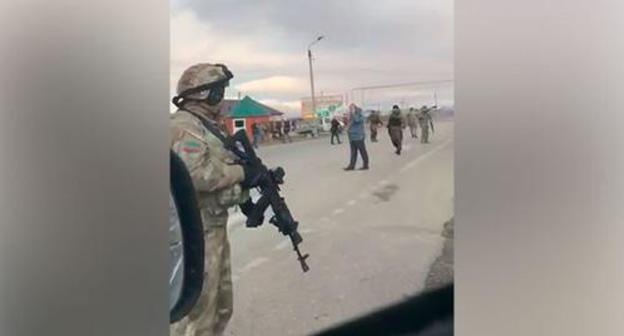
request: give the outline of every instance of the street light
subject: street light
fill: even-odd
[[[315,44],[322,40],[325,36],[321,35],[314,40],[309,44],[308,48],[309,70],[310,78],[311,92],[312,106],[312,110],[313,114],[316,114],[316,104],[315,97],[314,80],[313,75],[312,56],[311,47]],[[325,119],[321,118],[321,122],[323,127],[325,126],[324,124],[324,120]]]

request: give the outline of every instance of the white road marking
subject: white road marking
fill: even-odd
[[[291,241],[288,239],[286,239],[281,242],[274,247],[274,250],[281,250],[286,248],[290,245]]]
[[[243,274],[256,267],[268,261],[269,261],[269,259],[264,257],[260,257],[253,259],[253,260],[241,268],[239,273],[242,274]]]
[[[335,209],[332,214],[334,215],[338,215],[344,212],[345,210],[341,208],[337,208],[339,209]]]
[[[355,200],[350,200],[347,204],[347,205],[352,206],[356,204],[358,202]]]
[[[233,224],[244,223],[246,219],[246,216],[241,212],[235,212],[231,214],[230,214],[228,218],[228,224]]]
[[[301,232],[299,233],[309,234],[315,232],[315,230],[308,228],[304,228],[297,231]]]
[[[429,157],[443,149],[446,146],[452,142],[452,140],[448,140],[443,143],[435,147],[431,150],[413,160],[401,168],[400,171],[401,173],[405,172],[410,169],[411,169]]]

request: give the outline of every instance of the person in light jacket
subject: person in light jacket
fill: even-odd
[[[359,152],[363,162],[363,166],[359,170],[369,170],[369,160],[367,151],[365,145],[365,119],[360,108],[353,104],[349,105],[349,111],[350,115],[347,130],[348,137],[350,145],[350,161],[348,166],[343,169],[349,171],[354,170],[357,158],[357,153]]]

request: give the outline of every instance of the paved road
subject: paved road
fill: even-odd
[[[379,144],[367,142],[372,170],[347,172],[342,171],[348,157],[348,145],[330,146],[326,138],[262,148],[258,152],[269,166],[282,165],[286,171],[286,185],[283,193],[296,219],[300,220],[300,231],[304,239],[301,249],[310,255],[309,263],[311,270],[303,275],[288,241],[269,224],[257,229],[244,228],[239,217],[234,215],[229,226],[232,251],[235,308],[233,317],[226,331],[226,335],[306,335],[394,302],[423,289],[431,266],[441,252],[444,240],[443,226],[453,215],[453,122],[437,122],[436,131],[430,144],[422,145],[414,139],[406,138],[403,155],[395,156],[386,133],[382,132]]]

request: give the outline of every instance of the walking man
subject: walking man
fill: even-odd
[[[253,123],[251,127],[252,131],[253,141],[253,147],[257,149],[258,147],[258,142],[261,140],[262,136],[261,130],[257,123]]]
[[[278,120],[279,121],[275,121],[275,125],[276,139],[283,141],[283,128],[282,121]]]
[[[390,116],[388,122],[388,130],[392,143],[395,148],[395,153],[400,156],[402,148],[403,130],[405,127],[405,123],[403,117],[399,108],[397,105],[394,105]]]
[[[418,122],[417,112],[412,106],[407,114],[407,124],[409,128],[410,132],[412,138],[418,138],[417,134]]]
[[[354,170],[357,159],[357,153],[359,152],[363,162],[363,166],[359,170],[369,170],[369,160],[365,145],[365,133],[364,126],[365,122],[364,117],[360,108],[353,104],[352,103],[349,107],[350,118],[347,130],[350,146],[350,161],[348,166],[343,170],[350,171]]]
[[[339,135],[340,129],[340,124],[338,120],[334,117],[333,117],[331,121],[331,126],[330,131],[331,135],[331,139],[330,141],[331,145],[334,145],[334,138],[336,138],[338,144],[342,144],[341,143]]]
[[[421,130],[421,143],[429,143],[429,128],[430,126],[433,133],[434,131],[434,127],[432,119],[430,112],[430,110],[427,106],[423,106],[420,114],[418,119],[420,124]]]
[[[377,138],[378,128],[383,126],[383,123],[380,117],[379,112],[380,111],[372,111],[370,115],[369,116],[369,124],[371,135],[370,133],[371,142],[378,142]]]
[[[292,141],[292,140],[289,134],[291,131],[291,125],[289,120],[284,120],[283,125],[283,131],[284,135],[283,142],[287,142],[291,143]]]

